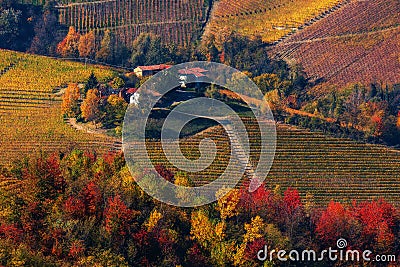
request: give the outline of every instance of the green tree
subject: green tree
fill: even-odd
[[[93,72],[92,71],[86,82],[84,88],[85,89],[81,92],[84,97],[89,89],[95,89],[97,87],[98,83],[98,82],[97,78]]]
[[[122,78],[118,77],[116,77],[112,80],[111,85],[111,87],[115,89],[119,89],[125,86],[125,82]]]
[[[131,62],[134,66],[159,64],[167,62],[171,60],[170,50],[162,43],[161,38],[157,36],[150,33],[143,33],[138,36],[133,42],[132,51]]]
[[[104,34],[104,36],[101,42],[99,51],[96,54],[96,60],[97,60],[109,63],[113,63],[114,61],[114,52],[115,39],[114,35],[110,30],[106,30]]]
[[[0,48],[13,48],[16,41],[20,34],[19,25],[21,18],[21,11],[10,8],[11,9],[7,9],[0,11]]]

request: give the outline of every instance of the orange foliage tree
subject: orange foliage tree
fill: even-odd
[[[78,45],[79,47],[80,34],[76,32],[75,28],[71,25],[68,32],[66,36],[57,46],[57,53],[64,57],[77,57],[79,54]]]
[[[80,94],[78,85],[76,83],[72,83],[68,85],[62,98],[62,111],[63,115],[65,115],[69,117],[76,117],[79,113],[79,102]]]
[[[92,89],[87,92],[86,98],[83,102],[81,106],[81,110],[83,118],[87,121],[92,121],[96,122],[99,118],[100,114],[100,100],[99,91],[96,89]]]
[[[91,58],[94,56],[95,50],[95,35],[93,31],[89,31],[89,32],[85,34],[80,36],[78,47],[80,57]]]

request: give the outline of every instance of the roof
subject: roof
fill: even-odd
[[[142,66],[138,66],[137,68],[141,69],[143,71],[147,71],[162,70],[167,69],[171,67],[171,65],[164,64],[160,64],[158,65]]]
[[[182,69],[177,72],[180,74],[188,75],[192,74],[190,75],[195,75],[197,77],[204,77],[205,75],[204,76],[203,72],[207,72],[207,70],[200,68],[196,67],[194,68],[186,69]]]
[[[135,88],[128,88],[125,92],[125,93],[129,94],[133,94],[139,89]]]

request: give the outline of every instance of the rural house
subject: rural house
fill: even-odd
[[[140,78],[146,76],[150,76],[155,74],[165,69],[167,69],[171,67],[171,65],[163,64],[158,64],[160,65],[141,66],[136,67],[134,70],[135,75]]]

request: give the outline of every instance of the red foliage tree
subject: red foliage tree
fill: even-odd
[[[117,196],[108,199],[106,208],[104,212],[105,222],[105,228],[108,233],[113,236],[117,236],[124,237],[129,233],[129,229],[130,223],[132,219],[132,212],[125,204],[121,199],[119,195],[115,195]]]
[[[246,247],[245,254],[246,259],[251,260],[257,260],[257,255],[258,251],[264,248],[265,244],[267,244],[266,240],[263,238],[258,238],[252,242],[248,243]]]
[[[288,188],[284,193],[283,204],[284,202],[284,207],[287,213],[289,214],[293,214],[298,208],[302,206],[301,199],[300,195],[297,189]]]
[[[23,231],[19,228],[18,228],[16,224],[2,224],[0,227],[0,235],[1,239],[5,239],[10,240],[17,243],[18,242],[22,239],[23,233]]]
[[[244,184],[240,190],[240,200],[238,206],[240,208],[245,212],[249,213],[249,215],[262,212],[269,212],[272,208],[271,202],[273,197],[273,195],[271,191],[265,189],[264,185],[260,186],[257,190],[253,192],[249,192],[248,188],[248,184]]]
[[[83,201],[79,198],[77,197],[71,196],[65,201],[64,206],[64,212],[69,216],[75,219],[78,219],[85,215],[85,205]]]
[[[72,243],[69,250],[68,256],[73,258],[77,258],[83,254],[85,250],[85,247],[82,241],[81,240],[77,240],[73,242]]]
[[[81,193],[81,197],[83,201],[86,215],[90,216],[92,215],[96,215],[101,211],[103,198],[102,195],[100,188],[97,186],[95,182],[91,181],[83,189]]]
[[[348,239],[354,236],[353,234],[357,229],[354,216],[352,212],[345,208],[342,204],[337,202],[331,201],[328,205],[327,209],[323,211],[319,219],[316,224],[316,232],[319,238],[328,243],[329,245],[333,245],[340,238],[346,238]]]
[[[380,246],[381,248],[385,247],[388,248],[393,244],[394,240],[394,233],[393,229],[396,223],[396,216],[395,218],[396,210],[392,205],[388,203],[383,200],[377,201],[365,202],[358,205],[356,209],[356,216],[359,220],[362,226],[362,231],[361,242],[367,247],[371,247]]]

